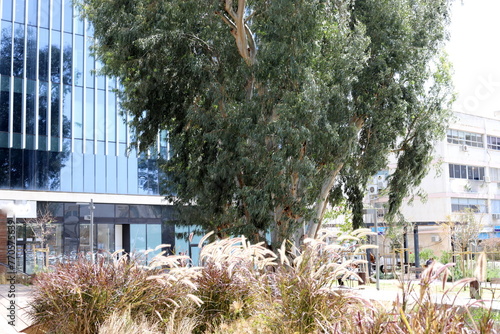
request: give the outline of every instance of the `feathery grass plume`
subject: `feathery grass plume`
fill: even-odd
[[[193,292],[193,284],[189,285],[185,274],[172,273],[167,281],[163,276],[164,269],[153,269],[147,270],[136,261],[136,256],[127,254],[117,258],[100,257],[95,264],[83,257],[69,263],[60,263],[55,266],[53,271],[39,274],[34,283],[33,298],[28,312],[34,324],[42,324],[49,332],[60,333],[89,334],[98,332],[98,327],[115,312],[121,313],[130,308],[132,317],[139,315],[148,320],[157,319],[156,311],[166,316],[175,308],[180,307],[191,308],[194,304],[193,300],[187,295]]]
[[[275,272],[269,276],[269,281],[273,289],[268,289],[269,293],[259,295],[262,299],[259,303],[267,323],[272,332],[289,333],[292,328],[294,332],[305,333],[311,333],[319,331],[323,328],[337,328],[341,332],[348,332],[349,325],[346,321],[346,314],[361,314],[365,315],[372,306],[370,302],[361,298],[351,291],[336,289],[337,279],[357,276],[352,270],[355,259],[346,260],[342,254],[346,247],[328,247],[324,238],[304,240],[303,248],[292,260],[291,264],[285,263],[277,266]]]
[[[125,333],[130,334],[162,334],[163,332],[158,325],[158,321],[154,322],[143,317],[137,316],[134,318],[131,314],[130,307],[124,311],[119,312],[115,311],[105,320],[103,324],[99,326],[98,334],[121,334]]]

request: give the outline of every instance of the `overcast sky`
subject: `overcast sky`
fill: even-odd
[[[454,84],[458,97],[453,110],[491,117],[500,117],[500,0],[455,0],[453,4],[452,19],[450,29],[451,35],[447,50],[454,67]]]

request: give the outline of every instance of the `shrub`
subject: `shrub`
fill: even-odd
[[[357,290],[339,288],[337,279],[342,278],[357,278],[355,267],[366,262],[356,258],[371,246],[359,246],[353,251],[337,244],[326,244],[327,235],[319,239],[305,239],[301,250],[284,242],[278,252],[279,256],[259,244],[252,245],[243,237],[215,241],[203,247],[200,254],[202,268],[180,267],[182,256],[156,256],[149,268],[140,267],[128,257],[115,261],[101,260],[95,265],[84,259],[68,264],[60,264],[51,272],[40,274],[37,279],[32,314],[35,324],[43,324],[49,333],[97,333],[100,327],[101,334],[147,332],[146,327],[150,328],[150,333],[214,333],[218,334],[241,333],[329,333],[333,334],[348,333],[429,333],[498,333],[497,314],[490,309],[477,310],[474,304],[455,306],[453,298],[457,290],[470,283],[472,279],[464,279],[445,290],[446,274],[452,264],[426,270],[418,284],[401,283],[402,292],[394,303],[384,305],[362,298]],[[436,303],[434,292],[436,279],[443,279],[444,297]],[[339,238],[360,241],[368,231],[360,230]]]
[[[216,328],[220,323],[250,316],[255,291],[259,286],[258,277],[265,276],[266,267],[274,264],[275,254],[259,244],[253,246],[243,237],[220,240],[203,247],[200,253],[200,260],[204,265],[199,274],[194,280],[196,287],[196,294],[202,302],[197,308],[196,312],[202,325],[197,331],[202,332],[210,328]]]
[[[39,274],[34,283],[35,287],[31,307],[29,312],[34,324],[41,324],[49,332],[63,333],[86,334],[97,333],[100,325],[115,312],[120,314],[129,309],[131,316],[139,315],[148,319],[158,319],[158,314],[168,317],[170,312],[189,300],[189,293],[193,290],[185,281],[184,277],[173,280],[157,280],[164,273],[159,269],[145,269],[138,265],[136,261],[127,256],[123,256],[116,260],[109,258],[100,258],[97,263],[93,263],[87,259],[81,258],[70,263],[60,263],[55,266],[52,271]]]

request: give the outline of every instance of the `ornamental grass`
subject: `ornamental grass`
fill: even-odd
[[[83,259],[71,263],[59,264],[51,271],[37,276],[31,314],[36,324],[43,324],[48,333],[100,333],[104,334],[125,333],[193,333],[197,334],[214,333],[222,334],[237,333],[333,333],[429,333],[499,333],[498,315],[493,309],[474,303],[456,306],[454,298],[458,287],[465,287],[471,280],[460,280],[452,288],[444,289],[442,300],[433,300],[432,283],[439,279],[446,282],[446,272],[451,265],[444,265],[442,269],[426,271],[418,284],[401,282],[399,298],[388,305],[364,298],[362,290],[339,287],[339,280],[358,280],[357,268],[366,264],[360,255],[373,246],[363,245],[363,239],[372,232],[360,230],[339,237],[340,244],[330,244],[326,242],[328,235],[315,239],[306,239],[300,249],[285,241],[275,253],[261,243],[253,244],[243,237],[230,238],[204,243],[211,235],[201,240],[200,267],[184,266],[189,260],[186,256],[156,256],[148,266],[141,266],[130,256],[102,259],[96,263]],[[344,241],[351,241],[350,247],[344,245]]]

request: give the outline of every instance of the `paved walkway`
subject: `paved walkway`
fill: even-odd
[[[0,286],[0,334],[16,334],[27,328],[31,323],[27,315],[26,310],[32,290],[31,286],[16,284],[14,289],[16,307],[12,318],[8,309],[14,299],[9,296],[12,292],[11,285],[4,284]],[[461,305],[483,305],[500,311],[500,290],[498,293],[499,297],[495,298],[490,292],[483,290],[483,301],[478,301],[468,297],[468,292],[462,292],[457,296],[456,294],[444,295],[441,291],[440,283],[436,281],[435,292],[431,294],[432,298],[438,303]],[[396,280],[382,280],[381,285],[378,291],[375,283],[347,288],[358,292],[360,296],[372,300],[376,300],[390,303],[401,297],[402,293],[398,287],[400,283]],[[418,290],[418,286],[416,286],[412,295],[416,297]],[[447,283],[447,287],[451,287],[451,283]],[[416,280],[413,284],[419,284]],[[14,326],[11,325],[14,320]]]
[[[466,291],[462,290],[459,294],[453,293],[444,294],[442,288],[442,282],[435,281],[432,285],[431,290],[436,292],[431,292],[431,297],[434,302],[441,304],[452,304],[456,306],[464,306],[466,305],[492,307],[491,308],[500,311],[500,290],[496,292],[496,296],[489,290],[483,288],[482,296],[483,300],[470,299],[468,287]],[[396,280],[381,280],[381,286],[378,291],[374,282],[366,285],[352,287],[353,290],[357,290],[362,297],[372,300],[377,300],[383,302],[390,302],[394,301],[399,297],[401,301],[402,291],[398,287],[401,283]],[[418,280],[412,281],[413,286],[413,290],[410,296],[410,302],[417,300],[419,291]],[[452,287],[453,283],[446,283],[446,290]]]
[[[0,284],[0,333],[5,334],[14,334],[19,333],[31,324],[26,312],[29,302],[29,297],[32,290],[31,286],[16,284],[12,286],[8,284]]]

